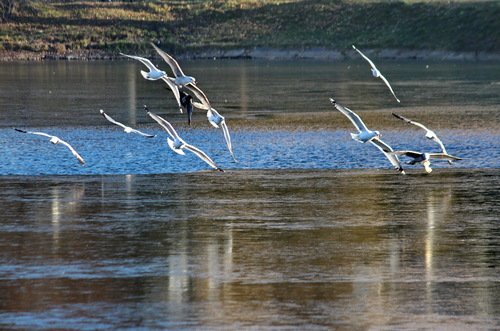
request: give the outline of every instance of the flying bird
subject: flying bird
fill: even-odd
[[[427,138],[435,142],[440,146],[442,153],[447,154],[448,154],[444,145],[440,139],[438,137],[435,132],[429,129],[425,126],[419,122],[413,121],[400,115],[393,113],[392,114],[392,115],[399,119],[404,121],[409,124],[412,124],[421,128],[426,131],[425,136]],[[449,163],[452,164],[452,160],[448,160]]]
[[[166,75],[166,72],[158,69],[149,59],[142,57],[124,54],[125,53],[120,53],[120,55],[134,59],[139,61],[145,65],[149,70],[149,72],[146,72],[142,70],[140,71],[143,77],[148,80],[156,80],[160,79]]]
[[[235,162],[238,162],[233,153],[231,139],[227,125],[223,116],[218,113],[218,111],[213,108],[210,103],[204,92],[196,85],[190,85],[192,84],[184,86],[187,90],[191,91],[200,102],[193,101],[192,105],[200,109],[207,111],[207,118],[210,124],[216,128],[221,128],[223,132],[227,147],[231,155]]]
[[[27,131],[15,128],[15,130],[19,132],[24,133],[42,136],[49,138],[50,138],[50,142],[53,144],[61,144],[67,147],[71,152],[77,159],[81,164],[85,164],[84,160],[80,155],[70,144],[56,136],[51,135],[41,132]]]
[[[369,130],[359,116],[350,109],[339,104],[332,98],[330,98],[330,102],[334,105],[334,107],[347,117],[354,125],[359,132],[357,134],[351,133],[352,139],[362,143],[365,143],[375,138],[380,138],[381,136],[380,131],[375,131]]]
[[[152,138],[156,136],[144,133],[138,130],[134,129],[119,122],[115,120],[101,109],[100,108],[100,113],[105,119],[114,124],[123,128],[125,133],[135,133],[143,136],[148,138]]]
[[[335,107],[338,110],[351,120],[351,121],[358,130],[360,132],[357,134],[351,133],[352,139],[357,141],[363,143],[369,142],[383,152],[383,153],[390,162],[400,173],[405,174],[404,169],[403,169],[397,156],[390,153],[394,151],[391,147],[380,139],[381,135],[379,131],[373,131],[369,130],[359,116],[350,109],[339,104],[332,98],[330,98],[330,101]]]
[[[170,67],[175,77],[174,81],[176,85],[180,86],[184,86],[188,84],[196,84],[196,80],[194,77],[185,75],[177,61],[171,56],[159,48],[153,43],[150,43],[157,52],[167,63]]]
[[[406,163],[412,165],[419,163],[423,165],[426,172],[428,173],[432,172],[430,165],[431,164],[430,159],[442,159],[454,161],[457,160],[461,160],[462,158],[457,157],[444,153],[424,153],[412,151],[403,150],[401,151],[396,151],[390,152],[390,154],[397,155],[403,155],[412,158],[412,160]]]
[[[400,101],[396,96],[391,86],[388,81],[381,73],[377,68],[373,62],[365,55],[358,49],[353,45],[352,46],[354,50],[355,50],[370,64],[371,68],[372,75],[377,78],[380,78],[387,86],[394,97],[399,104],[401,102]]]
[[[150,117],[154,120],[171,136],[167,138],[167,142],[170,148],[176,153],[181,155],[185,155],[184,149],[188,150],[196,155],[210,166],[215,169],[224,173],[223,169],[219,168],[215,163],[208,155],[198,148],[194,146],[188,144],[178,135],[176,131],[173,127],[168,121],[161,117],[149,111],[148,107],[144,104],[144,109]]]

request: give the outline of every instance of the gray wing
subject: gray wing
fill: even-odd
[[[134,59],[139,61],[144,64],[147,68],[154,71],[158,71],[158,69],[154,66],[150,60],[142,57],[137,56],[129,55],[122,53],[120,53],[120,55]]]
[[[190,84],[188,84],[184,86],[187,90],[191,91],[201,103],[193,102],[194,106],[200,109],[206,110],[210,110],[212,108],[210,103],[206,95],[205,94],[198,86]]]
[[[148,138],[153,138],[157,136],[155,135],[153,135],[145,133],[136,129],[131,129],[131,132],[141,135]]]
[[[429,131],[430,131],[427,127],[420,123],[409,119],[401,115],[394,113],[392,113],[392,115],[399,119],[404,121],[409,124],[411,124],[419,127],[423,129],[428,132]]]
[[[235,157],[233,152],[232,147],[231,139],[227,125],[224,119],[221,124],[221,128],[222,128],[225,140],[230,153],[235,162],[239,162],[238,161]]]
[[[429,158],[438,159],[442,159],[454,161],[457,160],[462,160],[462,158],[458,157],[443,153],[428,153]]]
[[[415,151],[402,150],[398,151],[394,151],[390,153],[392,154],[399,155],[403,155],[414,158],[421,158],[423,155],[423,153],[417,152]]]
[[[160,125],[172,138],[176,139],[177,138],[181,139],[180,138],[176,131],[173,127],[168,121],[157,115],[153,113],[148,110],[146,110],[148,115]]]
[[[198,148],[191,145],[185,143],[182,147],[190,151],[196,155],[214,169],[221,170],[209,156],[208,158],[208,155]]]
[[[353,49],[354,49],[369,63],[372,68],[378,70],[374,63],[365,55],[358,49],[353,45],[352,44]]]
[[[172,91],[177,102],[181,113],[183,112],[180,100],[180,94],[178,86],[172,81],[172,78],[164,76],[161,79],[165,82]]]
[[[397,155],[392,154],[393,150],[391,147],[381,140],[377,138],[375,138],[369,141],[376,147],[383,152],[383,153],[393,166],[398,170],[404,174],[404,171],[397,156]]]
[[[392,94],[398,103],[400,103],[400,101],[395,94],[391,86],[386,78],[381,74],[380,74],[379,78],[383,80],[383,81],[389,89]]]
[[[101,108],[100,113],[104,118],[110,122],[123,128],[127,128],[127,126],[115,120],[111,117],[111,116],[107,115]]]
[[[366,126],[359,116],[351,110],[350,109],[339,104],[332,98],[330,98],[331,103],[335,106],[335,108],[345,115],[354,125],[360,132],[362,131],[366,131],[368,130]]]
[[[66,146],[77,159],[81,164],[85,164],[85,162],[83,158],[80,155],[70,144],[63,140],[62,141],[59,137],[59,143],[60,143]]]
[[[171,69],[176,77],[180,77],[185,76],[180,66],[174,58],[159,48],[153,43],[150,43],[157,52],[167,63],[171,68]]]

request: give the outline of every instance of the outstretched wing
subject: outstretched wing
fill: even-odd
[[[153,135],[145,133],[136,129],[131,129],[131,132],[138,134],[147,138],[153,138],[157,136],[155,135]]]
[[[51,139],[55,137],[56,136],[51,135],[41,132],[37,132],[21,130],[22,129],[15,128],[15,130],[19,132],[24,133],[30,134],[43,136]]]
[[[157,115],[149,111],[147,107],[145,105],[144,108],[149,116],[159,124],[173,139],[180,138],[176,131],[173,127],[168,121]]]
[[[188,84],[184,86],[187,90],[191,91],[195,96],[201,103],[193,102],[193,105],[197,108],[204,110],[208,110],[212,108],[208,99],[204,92],[196,85],[190,84]]]
[[[172,81],[173,79],[169,77],[165,76],[164,75],[161,79],[165,82],[172,91],[177,102],[181,113],[183,112],[182,109],[180,98],[180,92],[178,86]]]
[[[222,169],[218,167],[215,163],[208,155],[198,148],[188,144],[184,144],[183,147],[184,148],[190,151],[196,155],[210,166],[215,169],[220,171],[224,171]]]
[[[233,152],[232,147],[231,139],[227,125],[225,121],[221,121],[221,126],[224,136],[228,149],[232,157],[235,162],[239,162],[238,161],[235,157]]]
[[[420,123],[409,119],[401,115],[394,113],[392,113],[392,115],[399,119],[404,121],[409,124],[412,124],[421,128],[428,132],[429,131],[430,131],[427,127]]]
[[[345,115],[354,125],[360,132],[362,131],[366,131],[368,130],[366,126],[359,116],[351,110],[350,109],[339,104],[332,98],[330,98],[331,103],[335,106],[335,108]]]
[[[120,55],[128,57],[139,61],[144,64],[147,68],[153,71],[158,71],[158,69],[154,66],[150,60],[142,57],[137,56],[129,55],[123,53],[119,53]]]
[[[381,150],[386,157],[395,168],[399,171],[404,174],[404,169],[403,169],[397,156],[392,153],[393,149],[388,145],[384,142],[378,138],[373,138],[375,139],[370,140],[371,143],[380,150]]]
[[[363,53],[353,45],[352,44],[353,49],[357,51],[370,65],[373,69],[378,70],[374,63]]]
[[[387,86],[394,97],[399,104],[400,102],[400,101],[395,94],[391,86],[386,78],[381,73],[379,76],[382,80]]]
[[[123,128],[128,128],[125,125],[115,120],[110,116],[105,113],[102,109],[100,109],[100,113],[104,118],[110,122]]]
[[[85,164],[85,162],[83,158],[80,155],[70,144],[63,140],[59,139],[59,143],[60,143],[66,146],[77,159],[81,164]]]
[[[438,159],[443,159],[452,161],[461,160],[462,160],[462,158],[454,156],[444,153],[428,153],[429,158]]]
[[[444,154],[448,154],[447,153],[446,149],[444,145],[440,139],[440,138],[436,137],[438,136],[434,134],[434,135],[431,139],[439,145],[441,149]]]
[[[423,153],[417,152],[415,151],[402,150],[398,151],[394,151],[390,153],[392,154],[399,155],[404,155],[413,158],[418,159],[416,158],[421,158],[423,155]]]
[[[171,68],[171,69],[176,77],[180,77],[185,76],[180,66],[176,60],[171,56],[157,47],[154,43],[150,43],[153,47]]]

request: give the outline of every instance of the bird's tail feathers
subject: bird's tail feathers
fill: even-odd
[[[147,72],[146,72],[142,70],[140,72],[143,77],[144,78],[148,80],[150,80],[150,79]]]
[[[168,136],[167,141],[167,142],[170,148],[176,153],[181,155],[185,155],[185,152],[181,149],[183,148],[176,148],[175,145],[174,141],[170,138]]]
[[[362,143],[361,139],[359,138],[359,134],[351,133],[350,134],[352,139],[354,140]]]

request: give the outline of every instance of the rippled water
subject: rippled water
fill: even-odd
[[[0,64],[0,329],[129,329],[133,330],[196,329],[356,329],[500,329],[500,222],[500,143],[496,107],[500,102],[499,65],[492,63],[381,63],[403,103],[398,106],[384,87],[372,80],[365,64],[316,62],[190,61],[186,63],[229,122],[238,163],[234,162],[225,148],[222,132],[209,127],[203,114],[197,114],[193,128],[188,128],[164,86],[143,80],[134,62],[52,62],[40,64]],[[331,95],[357,110],[382,132],[384,140],[397,149],[435,150],[436,145],[422,137],[422,131],[393,121],[391,111],[414,115],[437,131],[451,154],[465,158],[451,166],[444,162],[433,162],[434,173],[427,175],[420,166],[408,166],[408,176],[399,176],[376,148],[350,140],[351,125],[343,116],[329,117]],[[206,151],[227,173],[214,172],[193,155],[180,156],[168,150],[164,134],[141,110],[143,104],[172,120],[183,138]],[[52,145],[44,138],[15,132],[12,127],[43,131],[63,137],[79,151],[88,163],[82,167],[63,146]],[[124,133],[99,116],[100,107],[119,120],[158,135],[154,140]],[[301,124],[304,120],[316,122],[314,129]],[[296,114],[278,121],[272,116]]]
[[[499,278],[500,234],[498,228],[500,175],[498,171],[445,170],[436,175],[400,176],[360,171],[278,171],[240,171],[228,175],[210,172],[190,174],[105,176],[1,177],[0,203],[4,207],[0,231],[0,327],[5,328],[54,328],[103,329],[107,328],[186,329],[255,328],[259,329],[300,328],[388,328],[403,329],[426,328],[494,328],[499,326]]]

